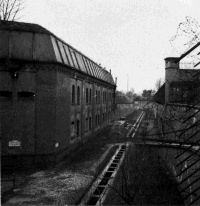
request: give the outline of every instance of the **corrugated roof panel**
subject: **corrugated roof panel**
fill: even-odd
[[[101,67],[97,67],[99,68],[99,73],[100,79],[103,79],[103,73]]]
[[[81,70],[82,71],[86,73],[87,73],[87,71],[85,67],[84,63],[82,59],[82,56],[78,53],[76,52],[75,54],[80,68]]]
[[[74,49],[66,43],[44,28],[38,25],[31,24],[27,23],[2,21],[0,31],[0,36],[2,37],[0,40],[0,56],[3,58],[11,57],[15,58],[31,60],[39,61],[60,62],[70,66],[95,77],[108,82],[114,84],[114,82],[111,74],[105,71],[99,66],[91,60],[90,60],[75,49]]]
[[[69,50],[71,54],[73,61],[74,64],[76,69],[80,70],[75,56],[75,51],[71,48],[69,46]]]
[[[111,82],[110,73],[108,77],[109,81],[110,82]]]
[[[97,72],[98,74],[98,78],[102,78],[100,76],[100,67],[99,69],[98,65],[96,65]]]
[[[100,78],[100,74],[98,66],[95,64],[95,66],[97,73],[97,77]]]
[[[93,62],[91,62],[91,65],[94,72],[95,77],[99,77],[97,75],[97,72],[95,66]]]
[[[99,74],[98,69],[95,63],[94,65],[97,76],[97,78],[99,78]]]
[[[111,80],[111,83],[114,84],[115,84],[112,76],[110,76]]]
[[[106,81],[109,82],[109,73],[106,71],[105,70],[106,76]]]
[[[77,57],[77,53],[78,55],[77,51],[74,51],[74,55],[78,66],[78,69],[82,71],[81,69],[81,65],[80,65]]]
[[[100,77],[103,81],[103,74],[104,76],[103,70],[104,69],[100,68]]]
[[[90,70],[91,75],[94,76],[93,70],[90,63],[90,60],[87,59],[86,61],[87,61],[88,66]]]
[[[90,62],[90,60],[86,59],[88,66],[90,70],[92,76],[95,76],[92,68]]]
[[[98,65],[99,73],[99,78],[102,79],[101,75],[102,77],[102,75],[100,67]]]
[[[111,79],[111,83],[114,84],[115,84],[112,76],[110,77]]]
[[[57,40],[58,44],[59,48],[60,48],[61,54],[65,64],[69,65],[70,67],[70,65],[66,56],[66,54],[64,50],[64,48],[62,42],[58,41]]]
[[[56,40],[52,35],[51,38],[54,50],[56,58],[57,61],[62,63],[62,60],[60,54],[59,49],[57,45]]]
[[[108,77],[108,81],[111,82],[111,79],[109,74]]]
[[[71,55],[69,51],[69,47],[66,45],[64,45],[64,48],[69,62],[71,67],[74,67],[73,61]]]
[[[87,71],[87,73],[91,75],[91,72],[88,65],[87,61],[85,57],[82,57],[85,67]]]
[[[104,69],[102,69],[103,73],[103,80],[106,81],[106,73]]]

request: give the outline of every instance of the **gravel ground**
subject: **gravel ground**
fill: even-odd
[[[92,138],[69,159],[65,159],[58,165],[54,169],[42,171],[39,171],[29,176],[25,184],[16,190],[14,196],[7,201],[10,205],[67,205],[78,204],[83,196],[99,173],[105,166],[111,156],[115,153],[116,148],[114,145],[106,155],[106,152],[111,144],[129,141],[137,141],[134,139],[128,139],[120,136],[112,138],[114,137],[109,136],[109,129],[105,129],[101,134],[94,138]],[[146,145],[135,145],[130,149],[122,166],[115,180],[116,181],[111,189],[109,194],[105,201],[105,205],[125,205],[129,204],[134,205],[182,205],[177,187],[173,180],[166,174],[161,165],[156,150]],[[142,111],[135,111],[127,117],[128,123],[134,124]],[[103,161],[101,158],[102,156],[106,158]]]
[[[113,140],[107,137],[109,132],[105,128],[105,131],[100,134],[96,137],[91,139],[80,148],[76,153],[69,158],[71,159],[66,158],[59,164],[55,168],[36,172],[26,178],[26,182],[15,189],[14,193],[12,193],[12,197],[10,197],[6,203],[12,205],[70,205],[77,204],[90,186],[98,174],[103,168],[111,156],[115,153],[116,148],[113,144]]]

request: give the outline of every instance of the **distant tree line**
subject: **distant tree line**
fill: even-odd
[[[133,87],[130,91],[126,92],[120,91],[116,91],[116,103],[130,103],[134,101],[147,100],[151,100],[153,96],[155,93],[155,91],[153,90],[145,90],[147,89],[143,90],[143,91],[141,95],[135,93]]]

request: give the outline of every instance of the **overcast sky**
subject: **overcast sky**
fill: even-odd
[[[172,48],[169,41],[176,33],[179,23],[184,22],[186,16],[190,16],[200,23],[200,0],[26,0],[25,7],[21,21],[26,22],[36,23],[46,28],[59,37],[104,67],[112,72],[113,76],[118,78],[117,89],[123,91],[127,91],[127,79],[128,81],[128,89],[133,88],[136,93],[141,93],[145,89],[154,89],[156,80],[160,78],[164,78],[164,58],[171,56],[176,56],[180,54]]]

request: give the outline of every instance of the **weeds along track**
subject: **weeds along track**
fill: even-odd
[[[135,123],[130,130],[127,135],[127,137],[134,137],[140,124],[142,120],[145,115],[145,112],[142,112]]]
[[[112,186],[117,173],[123,161],[127,150],[129,146],[129,143],[123,143],[118,145],[118,148],[105,168],[102,172],[97,178],[92,185],[88,192],[86,193],[81,202],[80,205],[101,205],[104,201],[109,191],[109,190]]]

